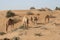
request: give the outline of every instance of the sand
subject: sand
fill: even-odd
[[[15,31],[11,31],[11,27],[7,28],[9,29],[7,33],[6,30],[6,24],[8,20],[8,18],[6,18],[6,14],[8,10],[0,10],[0,32],[5,32],[7,34],[1,35],[0,34],[0,39],[3,40],[5,38],[9,38],[11,40],[15,37],[19,37],[20,39],[18,40],[60,40],[60,11],[58,10],[49,11],[49,10],[44,11],[32,10],[12,10],[12,12],[13,12],[17,15],[19,15],[11,18],[13,18],[20,19],[21,21],[19,21],[19,22],[15,24],[13,30]],[[29,27],[31,27],[27,30],[20,29],[18,28],[22,26],[22,21],[23,17],[26,15],[29,19],[30,19],[31,16],[34,17],[34,16],[38,17],[38,19],[37,23],[41,23],[43,24],[39,24],[37,25],[36,23],[36,26],[33,22],[29,21]],[[51,15],[57,17],[55,18],[50,18],[50,19],[49,23],[46,23],[45,20],[45,16],[47,15]],[[28,11],[29,12],[35,13],[33,14],[35,15],[27,15]],[[36,14],[41,14],[39,16]],[[21,17],[20,18],[20,16],[21,16]],[[55,23],[57,24],[54,24]]]

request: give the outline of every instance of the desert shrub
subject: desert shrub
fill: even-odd
[[[20,38],[18,37],[13,37],[13,39],[11,40],[20,40]]]
[[[0,35],[3,35],[7,33],[1,32],[0,31]]]
[[[35,36],[42,36],[42,34],[40,33],[35,33]]]
[[[43,9],[38,9],[38,11],[46,11],[46,10],[42,8]]]
[[[4,38],[4,40],[11,40],[8,38]]]
[[[48,8],[49,11],[53,11],[52,10]]]
[[[29,28],[23,25],[18,28],[20,29],[27,29]]]
[[[20,29],[24,29],[24,28],[23,24],[21,27],[20,25]]]
[[[60,8],[58,7],[56,7],[55,10],[60,10]]]
[[[50,15],[50,18],[57,18],[54,16]]]
[[[30,9],[35,9],[35,7],[31,7]]]
[[[34,15],[34,13],[30,12],[28,12],[27,15]]]
[[[20,25],[20,29],[27,29],[23,24],[21,27]]]
[[[7,18],[15,16],[15,12],[14,14],[11,10],[9,10],[6,15]]]
[[[41,29],[46,30],[47,30],[49,29],[45,27],[41,27]]]
[[[41,14],[38,13],[37,15],[39,16]]]

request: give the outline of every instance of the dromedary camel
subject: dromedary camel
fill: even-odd
[[[36,24],[38,20],[38,18],[36,17],[34,17],[34,24]]]
[[[48,15],[46,15],[45,20],[46,23],[47,19],[49,24],[50,16]]]
[[[29,20],[25,15],[23,18],[23,22],[24,28],[28,28]]]
[[[7,23],[6,24],[6,31],[7,31],[9,26],[14,27],[14,20],[13,19],[9,19]]]

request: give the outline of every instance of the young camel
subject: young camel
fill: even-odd
[[[14,27],[14,20],[13,19],[9,19],[7,23],[6,24],[6,31],[8,31],[8,28],[9,26]]]

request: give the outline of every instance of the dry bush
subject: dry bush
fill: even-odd
[[[8,38],[4,38],[4,40],[11,40]]]
[[[47,30],[49,29],[45,27],[41,27],[41,29],[46,30]]]
[[[56,18],[56,16],[51,15],[48,17],[52,18]]]
[[[30,9],[35,9],[35,7],[31,7]]]
[[[23,25],[18,28],[20,29],[27,29],[29,28]]]
[[[12,40],[20,40],[20,38],[18,37],[13,37]]]
[[[27,15],[34,15],[34,13],[30,12],[28,12]]]
[[[24,29],[24,25],[23,25],[19,27],[21,28],[19,29]]]
[[[44,36],[40,33],[35,33],[35,36]]]
[[[7,34],[4,32],[0,32],[0,36],[1,35]]]
[[[11,10],[9,10],[6,15],[7,18],[15,16],[15,12],[14,14]]]
[[[52,10],[48,8],[49,11],[53,11]]]
[[[55,10],[60,10],[60,8],[58,7],[56,7]]]
[[[42,8],[43,9],[38,9],[38,11],[46,11],[46,10]]]

